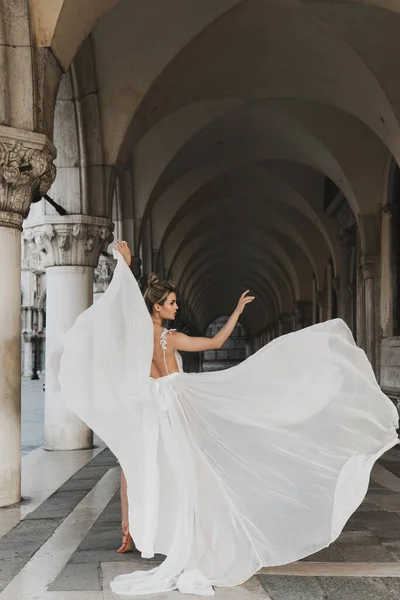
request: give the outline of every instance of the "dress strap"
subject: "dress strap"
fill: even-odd
[[[176,331],[176,329],[171,329],[169,330],[165,328],[163,328],[163,329],[160,336],[160,343],[162,350],[163,354],[164,364],[166,371],[167,375],[169,375],[169,373],[166,361],[166,357],[167,339],[167,334],[169,334]]]

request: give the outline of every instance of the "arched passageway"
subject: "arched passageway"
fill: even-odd
[[[9,433],[1,438],[0,469],[5,484],[0,506],[19,500],[20,305],[21,293],[20,230],[32,199],[46,193],[68,212],[62,216],[45,200],[34,203],[24,225],[24,258],[40,256],[40,268],[46,270],[46,447],[51,450],[91,446],[91,433],[58,403],[58,368],[62,334],[93,300],[93,276],[96,298],[107,286],[113,266],[106,249],[113,233],[128,240],[135,252],[134,272],[143,283],[152,269],[177,281],[181,297],[181,326],[188,331],[205,333],[209,324],[232,310],[241,291],[250,287],[258,299],[242,321],[253,351],[279,335],[337,315],[346,320],[369,357],[383,386],[396,397],[399,379],[397,263],[399,128],[400,5],[385,0],[345,1],[185,0],[89,0],[85,1],[0,0],[0,62],[7,81],[0,91],[0,267],[10,285],[1,290],[0,353],[6,357],[6,375],[0,375],[3,425]],[[198,358],[187,367],[199,368]]]

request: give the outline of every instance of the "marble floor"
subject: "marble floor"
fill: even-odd
[[[113,455],[97,440],[94,450],[50,453],[39,448],[26,452],[23,458],[23,501],[20,505],[0,510],[0,600],[109,600],[117,598],[110,592],[109,583],[117,574],[153,567],[162,557],[156,557],[150,561],[141,559],[138,553],[120,555],[115,551],[120,542],[119,467]],[[314,555],[294,564],[264,569],[242,586],[215,590],[217,600],[400,600],[400,446],[390,451],[375,465],[366,499],[349,521],[338,540],[329,547]],[[183,595],[174,592],[150,596],[155,600],[179,600]],[[31,449],[37,442],[36,438],[27,442]]]

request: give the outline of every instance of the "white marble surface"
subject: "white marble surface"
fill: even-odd
[[[47,587],[52,582],[62,569],[96,520],[100,515],[119,487],[120,471],[117,467],[109,470],[62,523],[55,532],[3,591],[0,595],[0,600],[39,600],[52,598],[59,600],[61,594],[55,593],[47,594]],[[98,594],[86,597],[96,599],[102,597]],[[84,600],[84,593],[79,595],[79,600]],[[65,598],[69,597],[66,593]]]
[[[76,451],[52,452],[45,451],[42,447],[31,452],[22,458],[22,496],[26,499],[25,503],[4,509],[0,509],[0,537],[4,536],[24,518],[35,509],[80,469],[104,449],[104,444],[93,449]]]

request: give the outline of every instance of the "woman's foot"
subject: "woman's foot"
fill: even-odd
[[[133,540],[129,532],[129,528],[127,525],[126,527],[122,529],[122,542],[121,547],[116,551],[119,553],[124,553],[132,551],[135,548]]]

